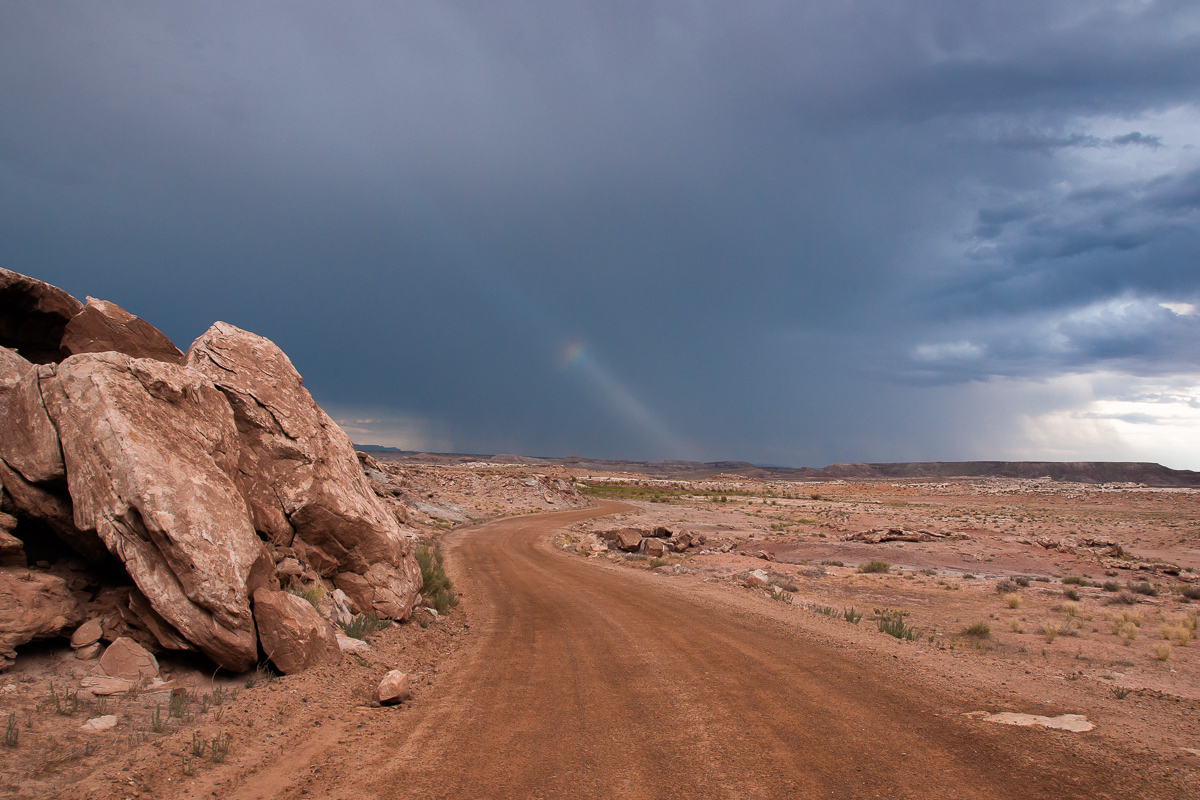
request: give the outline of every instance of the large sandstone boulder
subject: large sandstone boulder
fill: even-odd
[[[282,673],[291,674],[313,667],[341,661],[342,652],[333,628],[308,601],[287,592],[259,589],[254,592],[254,615],[264,652]]]
[[[67,322],[61,342],[61,349],[68,354],[91,353],[113,351],[139,358],[150,358],[182,365],[185,359],[184,355],[165,335],[148,323],[113,303],[88,297],[84,308]]]
[[[69,355],[61,349],[61,340],[68,321],[81,310],[82,304],[63,290],[38,280],[0,268],[0,346],[15,349],[26,359],[34,363],[53,363]]]
[[[57,636],[79,624],[83,617],[83,609],[62,578],[49,574],[18,568],[0,568],[0,667],[10,666],[13,662],[16,647],[31,641]]]
[[[395,518],[370,488],[347,435],[315,403],[288,357],[270,340],[218,321],[188,349],[187,364],[203,373],[226,394],[235,416],[242,443],[237,481],[251,508],[256,528],[278,545],[293,546],[320,572],[352,573],[363,577],[372,589],[369,608],[386,617],[406,619],[421,592],[419,570],[411,553],[411,545]]]
[[[47,414],[40,393],[38,367],[20,356],[16,351],[0,346],[0,458],[30,482],[39,483],[64,479],[65,475],[58,435]]]
[[[257,654],[255,629],[248,601],[253,581],[265,582],[272,565],[250,522],[245,503],[230,476],[236,473],[239,448],[234,417],[222,393],[196,371],[164,362],[109,352],[71,356],[40,382],[48,413],[60,433],[76,529],[96,532],[162,618],[219,665],[234,672],[254,665]]]

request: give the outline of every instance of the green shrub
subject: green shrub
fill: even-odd
[[[881,616],[878,620],[878,630],[896,638],[909,641],[915,641],[921,637],[921,632],[914,627],[906,625],[903,618],[898,616],[892,617],[887,617]]]
[[[357,615],[347,622],[340,624],[346,636],[361,640],[374,633],[390,626],[391,622],[387,619],[383,619],[372,613],[365,615]]]
[[[1158,597],[1158,590],[1148,582],[1144,581],[1138,584],[1130,584],[1129,589],[1135,593],[1147,596]]]
[[[1116,592],[1120,591],[1120,586],[1117,582],[1113,581],[1105,581],[1101,586],[1102,590],[1108,592]]]
[[[1062,583],[1065,585],[1076,585],[1085,587],[1092,585],[1085,578],[1074,576],[1069,576],[1062,579]]]
[[[892,565],[888,562],[880,560],[873,560],[868,562],[858,565],[858,572],[867,574],[878,573],[888,573]]]
[[[1078,591],[1072,588],[1068,588],[1063,590],[1063,595],[1067,597],[1070,601],[1078,601],[1080,598]]]
[[[416,556],[422,577],[422,593],[428,596],[433,596],[442,590],[450,588],[450,582],[444,571],[441,552],[436,548],[431,548],[422,544],[416,548]]]
[[[843,617],[846,621],[854,624],[858,624],[863,616],[862,612],[856,612],[855,607],[843,608]]]
[[[440,615],[444,615],[451,609],[455,607],[459,604],[459,599],[455,593],[448,588],[440,590],[432,597],[433,607]]]

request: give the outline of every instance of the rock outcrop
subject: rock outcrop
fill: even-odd
[[[411,548],[394,515],[384,506],[369,485],[348,436],[314,402],[288,357],[269,340],[224,323],[216,323],[189,348],[187,364],[205,375],[225,393],[233,409],[241,439],[238,482],[253,514],[256,527],[277,544],[295,547],[304,552],[319,572],[350,573],[361,577],[371,589],[369,599],[364,590],[352,595],[363,609],[396,619],[407,619],[420,585],[419,571],[411,557]]]
[[[340,662],[342,652],[332,626],[305,600],[287,592],[259,589],[254,594],[254,614],[265,654],[283,674],[292,674],[312,667]]]
[[[14,349],[32,363],[49,363],[58,361],[70,354],[60,347],[67,323],[83,308],[78,300],[59,288],[26,276],[0,268],[0,346]]]
[[[195,648],[229,671],[245,670],[257,663],[259,641],[292,671],[341,656],[332,628],[307,602],[277,591],[282,584],[323,584],[332,618],[344,620],[352,611],[405,620],[420,597],[421,580],[408,531],[368,482],[347,435],[316,405],[287,356],[269,340],[218,322],[184,353],[156,328],[112,303],[89,298],[85,306],[57,287],[0,269],[0,496],[6,513],[0,512],[0,668],[19,645],[33,639],[69,634],[84,616],[93,617],[75,650],[83,658],[96,655],[104,641],[128,639],[152,650]],[[42,566],[61,558],[91,565],[94,577],[73,583],[26,566],[27,551]]]
[[[0,668],[10,666],[15,656],[17,647],[31,641],[57,636],[77,625],[83,619],[83,610],[78,600],[71,592],[66,582],[60,577],[32,570],[15,568],[0,568]]]
[[[254,571],[260,586],[268,580],[271,563],[250,522],[244,502],[233,481],[239,449],[233,415],[221,392],[195,371],[156,360],[136,359],[115,352],[71,356],[56,367],[54,375],[44,380],[42,390],[50,416],[61,436],[76,529],[96,532],[111,553],[115,554],[158,614],[219,665],[234,672],[250,668],[256,662],[257,646],[249,599]]]
[[[165,335],[148,323],[114,304],[88,297],[84,308],[69,320],[65,327],[61,344],[61,349],[70,354],[109,352],[119,352],[133,357],[154,359],[182,365],[185,359],[184,355]]]

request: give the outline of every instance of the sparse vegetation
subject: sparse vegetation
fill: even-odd
[[[854,607],[843,608],[843,616],[844,620],[853,624],[858,624],[863,616],[861,612],[856,612]]]
[[[1171,645],[1164,642],[1160,642],[1153,645],[1152,649],[1156,659],[1160,661],[1165,661],[1169,659],[1172,653],[1172,649]]]
[[[459,599],[452,589],[451,583],[444,571],[440,549],[419,545],[415,551],[422,578],[422,594],[433,604],[433,608],[440,614],[444,614],[458,605]]]
[[[1101,588],[1106,592],[1116,592],[1120,591],[1120,586],[1117,582],[1113,581],[1106,581],[1101,584]]]
[[[210,759],[212,763],[217,764],[222,763],[226,758],[232,738],[231,734],[225,733],[219,733],[210,741]]]
[[[770,596],[772,600],[778,601],[790,604],[793,600],[793,595],[777,586],[772,586]]]
[[[17,718],[15,714],[9,714],[8,717],[3,741],[5,747],[12,748],[16,748],[19,743],[19,728],[17,722]]]
[[[1069,617],[1073,617],[1077,616],[1079,608],[1078,603],[1071,601],[1067,601],[1061,604],[1061,609],[1064,614]]]
[[[997,593],[1006,596],[1016,593],[1018,586],[1013,580],[1003,579],[998,581],[995,588],[996,588]]]
[[[1157,597],[1159,593],[1157,589],[1148,582],[1144,581],[1136,584],[1131,583],[1129,586],[1129,590],[1137,594],[1153,597]]]
[[[292,584],[287,587],[286,591],[309,602],[314,608],[318,608],[321,601],[325,596],[326,592],[325,588],[321,583],[317,582],[306,586],[301,584]]]
[[[899,610],[875,608],[874,613],[877,623],[878,630],[896,638],[908,641],[914,641],[922,637],[922,632],[914,626],[909,625],[904,621],[910,612]]]
[[[350,620],[340,625],[345,635],[362,641],[372,634],[391,626],[391,621],[379,617],[375,613],[363,615],[356,615]]]
[[[1047,622],[1042,625],[1042,633],[1044,638],[1047,643],[1051,643],[1056,639],[1059,634],[1059,627],[1057,623]]]
[[[1080,598],[1078,591],[1072,588],[1068,588],[1063,590],[1063,595],[1071,601],[1078,601]]]
[[[1003,598],[1010,609],[1019,609],[1022,603],[1022,599],[1019,594],[1014,592],[1005,594]]]
[[[892,565],[888,562],[880,560],[874,560],[859,564],[857,572],[867,574],[885,574],[889,572]]]
[[[1014,618],[1009,620],[1009,626],[1010,630],[1021,635],[1025,632],[1025,624],[1019,619]]]
[[[966,636],[978,638],[989,638],[991,635],[990,625],[986,622],[982,621],[978,621],[964,628],[962,634]]]
[[[1062,583],[1065,585],[1074,585],[1086,587],[1091,585],[1089,581],[1082,577],[1076,576],[1069,576],[1062,579]]]

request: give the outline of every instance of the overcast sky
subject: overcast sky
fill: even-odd
[[[633,458],[737,459],[798,467],[836,462],[983,459],[1140,460],[1200,470],[1200,3],[1015,0],[784,2],[543,2],[272,3],[42,2],[0,4],[0,266],[117,303],[152,322],[184,348],[218,318],[271,338],[287,351],[314,395],[359,442],[444,451]]]

